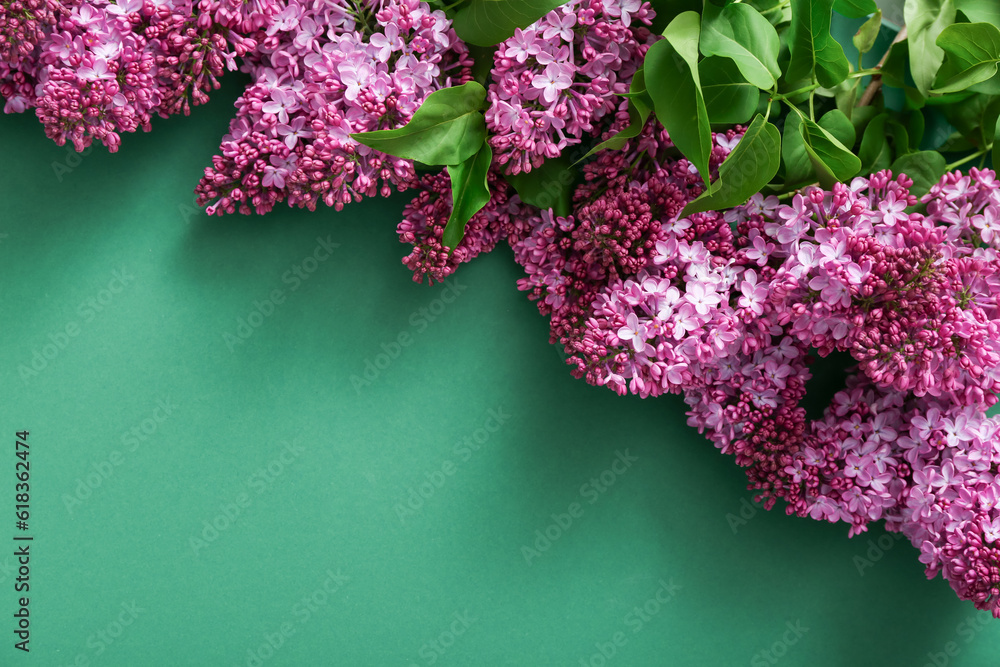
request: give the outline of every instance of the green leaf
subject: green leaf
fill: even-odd
[[[890,148],[885,131],[885,126],[888,119],[888,114],[883,113],[873,119],[867,126],[863,135],[858,154],[862,164],[861,174],[871,174],[890,167],[892,161]]]
[[[789,113],[786,117],[782,137],[781,147],[785,168],[785,186],[796,186],[813,177],[814,172],[811,162],[805,148],[805,143],[801,131],[801,116],[796,113]]]
[[[866,17],[878,11],[878,8],[874,0],[835,0],[833,9],[845,17],[855,19]]]
[[[854,127],[856,136],[862,134],[865,130],[869,122],[881,113],[881,109],[871,106],[857,107],[853,109],[850,118],[851,122]]]
[[[925,132],[925,119],[923,113],[919,110],[915,110],[908,115],[906,119],[906,127],[910,140],[910,149],[913,151],[918,151]]]
[[[997,71],[1000,60],[1000,29],[988,23],[952,24],[942,31],[935,43],[948,54],[950,70],[958,72],[949,77],[942,85],[932,91],[938,93],[957,92],[993,78]]]
[[[700,80],[697,62],[700,18],[696,12],[684,12],[676,17],[663,32],[666,39],[655,42],[646,53],[644,68],[647,86],[658,120],[666,129],[675,145],[700,173],[707,188],[711,147],[711,130],[707,111],[700,86]]]
[[[890,168],[894,175],[903,173],[913,180],[914,184],[910,189],[911,194],[920,197],[927,193],[932,186],[939,180],[946,170],[946,162],[944,157],[936,151],[919,151],[902,156],[892,163]]]
[[[812,163],[821,184],[827,188],[832,187],[833,182],[839,181],[843,182],[858,174],[861,168],[861,161],[831,133],[798,112],[801,117],[800,131],[805,145],[805,149]]]
[[[825,129],[846,147],[850,148],[854,146],[856,138],[856,134],[854,126],[844,113],[839,110],[835,109],[826,113],[818,122],[819,126]]]
[[[785,24],[790,20],[791,14],[791,10],[786,0],[744,0],[747,4],[751,6],[763,15],[772,25],[777,26]]]
[[[628,95],[630,121],[628,125],[613,136],[594,147],[585,155],[574,163],[574,166],[601,151],[607,149],[617,150],[622,148],[628,140],[638,136],[641,132],[652,110],[652,101],[649,97],[644,81],[644,71],[641,67],[635,73],[630,84],[630,89]]]
[[[998,118],[994,130],[992,153],[991,153],[994,169],[1000,167],[1000,115]]]
[[[833,0],[791,0],[792,16],[789,37],[791,54],[785,77],[788,83],[804,80],[811,80],[814,75],[823,87],[832,88],[845,79],[849,72],[850,66],[841,46],[830,34]]]
[[[719,176],[705,192],[685,206],[679,216],[683,217],[700,211],[719,210],[743,204],[754,194],[760,191],[776,174],[780,164],[781,144],[779,130],[758,113],[734,150],[719,167]]]
[[[447,247],[454,249],[464,236],[465,227],[469,220],[490,201],[490,193],[487,182],[487,176],[492,160],[492,152],[488,143],[484,142],[479,151],[460,164],[447,167],[452,186],[453,208],[443,232],[442,240]]]
[[[1000,72],[988,80],[970,86],[968,90],[974,92],[983,93],[991,95],[1000,95]]]
[[[472,73],[473,79],[485,87],[488,85],[490,74],[494,65],[494,49],[490,47],[484,47],[471,44],[466,44],[469,51],[469,55],[473,61]]]
[[[890,120],[886,125],[886,130],[893,140],[893,146],[897,156],[901,156],[913,152],[910,147],[909,135],[906,127],[896,120]]]
[[[751,119],[757,107],[760,96],[758,88],[744,79],[732,59],[714,56],[702,60],[699,64],[699,72],[702,92],[709,118],[712,123],[731,125],[745,123]]]
[[[881,70],[883,84],[897,88],[904,88],[906,85],[905,78],[908,67],[909,58],[908,53],[908,39],[905,38],[894,42],[890,45],[887,56]]]
[[[1000,98],[977,94],[969,98],[960,104],[948,105],[942,109],[947,120],[962,136],[978,149],[984,149],[992,140],[995,121],[1000,110]]]
[[[663,30],[674,17],[683,12],[688,11],[702,12],[702,0],[649,0],[652,7],[656,15],[650,28],[652,33],[661,34]]]
[[[573,184],[576,179],[577,172],[565,156],[547,160],[540,166],[527,173],[523,172],[515,175],[505,175],[504,178],[512,185],[522,201],[527,204],[546,210],[551,208],[557,216],[568,216],[572,210],[570,204]]]
[[[1000,4],[993,0],[955,0],[955,6],[960,11],[968,18],[970,22],[983,22],[995,25],[1000,25]]]
[[[430,165],[458,165],[479,151],[486,138],[485,118],[481,110],[486,97],[486,90],[478,83],[473,81],[460,86],[442,89],[430,94],[420,106],[406,125],[396,129],[350,134],[353,139],[378,151],[401,158],[414,160]]]
[[[904,16],[907,29],[907,40],[911,74],[917,90],[926,97],[931,88],[936,74],[944,59],[944,51],[936,43],[937,38],[945,28],[954,22],[956,12],[953,0],[906,0],[904,7]]]
[[[700,49],[705,57],[715,55],[731,58],[747,81],[764,90],[772,89],[781,73],[777,61],[779,41],[775,28],[755,9],[745,4],[730,4],[721,10],[709,1],[705,6],[701,30]]]
[[[544,16],[550,11],[564,4],[564,0],[470,0],[470,2],[456,11],[452,26],[463,41],[480,46],[492,46],[500,43],[512,36],[517,28],[525,28]]]
[[[857,98],[859,83],[858,79],[842,81],[834,90],[834,97],[837,109],[844,113],[845,117],[852,118],[855,108]]]
[[[874,14],[860,27],[852,39],[853,44],[861,55],[870,51],[881,29],[882,17],[881,10],[876,10]]]

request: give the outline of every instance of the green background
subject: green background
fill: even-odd
[[[849,541],[845,525],[822,524],[752,507],[741,470],[686,425],[682,400],[623,398],[573,379],[548,339],[546,322],[514,285],[520,270],[505,247],[460,269],[452,303],[441,302],[444,286],[415,285],[399,259],[407,252],[394,233],[406,195],[311,213],[282,207],[268,216],[209,218],[193,209],[193,188],[224,133],[241,83],[237,77],[190,117],[154,122],[154,133],[126,136],[117,155],[98,147],[82,158],[48,140],[32,114],[0,117],[0,240],[2,343],[0,494],[0,563],[0,665],[188,665],[862,665],[996,665],[1000,624],[956,598],[944,580],[926,581],[916,550],[879,529]],[[14,432],[31,431],[31,653],[13,650]],[[285,299],[231,350],[225,337],[276,289]],[[294,291],[286,277],[327,238],[340,245]],[[483,438],[491,409],[510,416],[476,451],[462,449],[464,438]],[[35,376],[22,373],[53,339],[64,342]],[[529,562],[522,550],[547,529],[557,538]],[[120,269],[135,277],[118,293],[102,292]],[[411,337],[394,360],[377,356],[404,332]],[[404,515],[399,508],[430,479],[420,508]],[[358,384],[368,361],[384,366],[369,385]],[[608,474],[619,451],[636,459],[629,468]],[[568,528],[551,527],[574,503],[580,503]],[[602,475],[615,482],[601,493],[586,484]]]

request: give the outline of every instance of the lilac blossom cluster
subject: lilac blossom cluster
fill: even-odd
[[[650,261],[631,277],[611,280],[593,302],[593,312],[579,341],[570,341],[571,360],[591,383],[644,395],[684,393],[690,422],[747,470],[749,482],[769,507],[782,498],[787,513],[849,523],[851,535],[865,531],[869,522],[884,519],[889,530],[903,532],[920,551],[929,577],[941,572],[960,596],[1000,617],[1000,513],[997,509],[1000,421],[984,416],[1000,387],[1000,244],[993,232],[1000,223],[1000,185],[991,171],[972,170],[971,175],[949,174],[924,198],[927,214],[905,211],[919,201],[907,191],[912,181],[883,172],[826,190],[811,187],[787,204],[758,196],[722,217],[724,225],[705,225],[705,213],[662,224]],[[848,382],[819,420],[808,420],[802,406],[811,356],[846,351],[857,363]]]
[[[382,154],[354,141],[349,134],[402,127],[430,92],[469,81],[472,63],[465,46],[454,33],[444,13],[416,0],[312,0],[305,2],[290,0],[271,20],[265,32],[258,35],[259,47],[243,61],[254,80],[237,103],[237,115],[198,187],[198,200],[210,213],[268,211],[279,201],[313,210],[320,201],[339,210],[346,204],[374,194],[389,195],[393,186],[400,190],[416,185],[417,178],[411,161]]]
[[[121,143],[120,133],[150,129],[150,118],[189,112],[191,104],[200,104],[208,100],[207,92],[218,87],[222,72],[236,68],[236,59],[255,47],[255,41],[237,33],[240,13],[229,9],[231,0],[178,0],[163,4],[148,0],[99,0],[55,2],[48,0],[14,0],[0,4],[0,96],[6,99],[4,112],[12,113],[34,108],[48,136],[61,146],[68,141],[81,151],[96,138],[114,152]]]
[[[588,180],[576,189],[572,214],[564,217],[525,206],[505,187],[474,221],[472,234],[452,255],[437,242],[450,210],[445,181],[428,188],[400,226],[402,240],[416,245],[406,262],[416,275],[439,279],[504,237],[527,274],[517,283],[550,319],[551,341],[563,345],[574,373],[592,384],[642,396],[683,393],[692,425],[745,468],[750,485],[769,508],[782,499],[787,513],[849,523],[851,536],[865,531],[872,521],[885,520],[888,530],[903,533],[919,549],[929,577],[942,573],[960,597],[1000,616],[1000,421],[985,416],[1000,389],[1000,183],[988,169],[948,174],[920,201],[909,192],[910,179],[883,172],[826,190],[810,187],[786,203],[759,194],[733,210],[680,216],[682,208],[702,191],[700,178],[687,160],[668,157],[669,138],[651,122],[623,151],[605,151],[584,168]],[[846,384],[819,419],[809,420],[802,404],[813,358],[836,352],[850,354],[856,363]],[[712,172],[741,138],[738,130],[713,136]],[[922,201],[927,212],[910,212]]]
[[[654,15],[649,3],[638,0],[570,0],[523,30],[518,29],[513,36],[497,47],[488,93],[490,105],[486,115],[490,141],[497,163],[512,175],[538,167],[545,159],[559,156],[566,148],[580,143],[584,137],[598,135],[604,128],[600,121],[617,110],[635,72],[640,66],[653,38],[647,27]]]
[[[1000,616],[1000,420],[985,416],[1000,390],[1000,183],[989,169],[947,174],[919,201],[908,178],[884,171],[827,189],[808,187],[786,203],[759,194],[728,212],[681,213],[703,190],[703,180],[654,119],[621,150],[602,152],[584,167],[568,216],[526,206],[502,176],[529,171],[589,138],[609,137],[629,121],[624,95],[652,40],[650,4],[639,0],[571,0],[503,43],[495,52],[486,118],[494,160],[488,179],[492,199],[466,225],[464,237],[453,251],[442,242],[453,200],[447,171],[418,178],[412,162],[373,151],[349,135],[403,126],[432,91],[470,81],[472,61],[444,13],[416,0],[66,0],[0,0],[0,91],[7,113],[34,109],[50,138],[82,150],[96,138],[114,152],[124,132],[149,129],[152,115],[169,116],[204,102],[223,71],[241,68],[253,77],[219,150],[196,190],[209,213],[265,213],[281,202],[314,210],[319,203],[338,209],[363,197],[416,187],[397,233],[413,249],[404,260],[416,280],[442,281],[462,264],[506,241],[526,275],[517,284],[550,320],[550,339],[564,348],[574,376],[624,395],[683,394],[690,423],[746,470],[750,486],[769,508],[781,499],[788,514],[848,523],[854,536],[878,519],[912,541],[930,577],[941,573],[961,597]],[[847,382],[818,419],[808,419],[802,404],[813,358],[848,353],[855,360]],[[713,134],[709,178],[741,139],[742,127]]]

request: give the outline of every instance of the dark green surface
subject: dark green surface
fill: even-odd
[[[620,631],[626,639],[608,665],[925,665],[986,665],[997,664],[1000,623],[972,632],[965,619],[986,617],[956,598],[943,580],[926,581],[912,546],[895,542],[859,575],[856,557],[864,558],[882,529],[848,541],[845,528],[753,509],[740,470],[686,425],[681,400],[622,398],[572,379],[547,339],[547,325],[514,284],[520,272],[504,249],[459,271],[460,296],[422,329],[419,309],[432,307],[444,288],[415,285],[398,259],[405,253],[394,232],[404,197],[313,213],[283,208],[267,216],[212,219],[191,211],[192,190],[226,128],[236,90],[232,82],[190,118],[155,122],[153,134],[127,136],[117,156],[97,148],[59,180],[51,164],[66,163],[68,152],[48,141],[32,115],[0,117],[0,264],[3,268],[0,421],[0,543],[13,544],[13,433],[30,429],[32,489],[31,655],[13,650],[13,556],[0,557],[0,664],[60,666],[82,659],[101,666],[247,665],[247,654],[287,622],[295,631],[263,665],[459,665],[580,665]],[[223,338],[276,288],[286,299],[232,352]],[[529,567],[521,550],[576,501],[583,512]],[[17,371],[72,321],[80,330],[38,376],[23,380]],[[281,277],[328,237],[339,246],[295,292]],[[417,512],[401,520],[396,506],[450,460],[455,470]],[[249,502],[232,524],[195,555],[190,540],[244,492]],[[404,331],[413,339],[370,385],[356,388],[350,380]],[[121,267],[135,278],[88,322],[79,304],[97,297]],[[492,408],[510,416],[467,461],[455,445],[483,427]],[[603,495],[580,489],[626,451],[637,459]],[[70,513],[65,499],[92,470],[111,465],[114,472]],[[330,570],[350,578],[305,618],[297,603],[323,586]],[[142,611],[99,655],[99,636],[133,600]],[[629,614],[656,594],[663,580],[681,587],[647,622]],[[777,663],[759,656],[797,622],[807,630]],[[122,436],[152,419],[161,398],[176,405],[143,442]],[[288,441],[303,447],[269,482],[252,475],[278,458]],[[453,625],[463,633],[441,654],[429,645]],[[466,629],[455,614],[474,618]]]

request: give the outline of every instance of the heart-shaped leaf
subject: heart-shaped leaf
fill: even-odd
[[[913,180],[913,185],[910,189],[911,194],[920,197],[927,193],[933,185],[937,183],[946,170],[945,158],[937,151],[920,151],[901,156],[891,164],[890,168],[894,175],[905,174]]]
[[[941,32],[935,43],[948,55],[950,72],[953,72],[943,84],[935,88],[932,92],[945,93],[962,91],[976,84],[989,80],[995,76],[1000,62],[1000,29],[988,23],[951,24]]]
[[[991,155],[994,168],[1000,167],[1000,118],[999,116],[995,125],[992,151]]]
[[[550,11],[564,4],[564,0],[471,0],[468,4],[462,7],[456,12],[452,26],[463,41],[480,46],[492,46],[504,41],[513,35],[517,28],[523,29],[540,19]]]
[[[815,170],[820,184],[829,189],[837,181],[843,182],[858,174],[861,168],[861,161],[831,133],[806,117],[802,116],[800,130],[804,143],[805,149]]]
[[[881,10],[876,10],[874,14],[860,27],[852,39],[852,43],[861,55],[870,51],[876,40],[881,29],[882,21],[882,15]]]
[[[758,88],[744,79],[734,62],[728,58],[713,56],[704,59],[699,64],[699,72],[702,92],[709,118],[712,123],[731,125],[744,123],[750,120],[757,108],[761,93]]]
[[[428,165],[458,165],[479,151],[486,138],[486,125],[482,109],[486,96],[486,90],[478,83],[473,81],[460,86],[443,89],[430,93],[405,126],[395,129],[353,134],[349,135],[358,142],[389,155],[421,162]]]
[[[861,173],[870,174],[888,168],[892,161],[892,154],[885,131],[885,126],[889,116],[883,113],[873,119],[866,128],[862,138],[858,154],[862,164]]]
[[[492,152],[488,143],[484,142],[479,151],[460,164],[447,167],[452,188],[453,208],[445,227],[442,239],[447,247],[454,249],[464,236],[465,227],[469,220],[490,201],[490,193],[487,182],[487,176],[492,160]]]
[[[628,125],[613,136],[597,145],[573,164],[578,164],[595,154],[606,149],[618,150],[624,146],[626,142],[640,134],[652,110],[652,101],[647,93],[644,81],[644,72],[641,67],[633,76],[628,95],[630,121]]]
[[[789,41],[791,54],[785,77],[788,82],[808,80],[815,76],[823,87],[832,88],[845,79],[849,72],[850,66],[841,46],[830,34],[833,0],[791,0],[792,16],[789,37]]]
[[[698,66],[698,42],[700,30],[700,16],[694,12],[685,12],[675,17],[663,32],[666,39],[658,41],[651,46],[646,55],[644,67],[647,86],[657,118],[666,129],[675,145],[700,173],[707,187],[711,146],[711,130],[707,111],[701,90]]]
[[[1000,25],[1000,4],[994,0],[955,0],[956,9],[962,12],[968,18],[970,22],[983,22],[995,25]]]
[[[854,19],[863,18],[879,11],[877,6],[874,0],[835,0],[833,9],[843,16]]]
[[[778,66],[779,39],[775,28],[755,9],[745,4],[731,4],[721,9],[711,3],[706,2],[701,31],[700,50],[706,57],[715,55],[731,58],[747,81],[762,89],[768,90],[773,88],[781,72]]]
[[[758,114],[734,149],[720,166],[719,176],[705,192],[685,206],[679,216],[683,217],[697,212],[730,208],[744,203],[754,194],[760,191],[776,174],[780,165],[781,141],[778,129]]]
[[[568,216],[571,211],[570,203],[573,183],[576,179],[577,173],[566,156],[546,160],[543,164],[527,173],[523,172],[515,175],[505,175],[504,178],[512,185],[522,201],[527,204],[546,210],[551,208],[556,216]]]
[[[904,16],[907,29],[907,42],[911,75],[918,91],[926,97],[932,86],[936,74],[943,62],[945,53],[936,43],[937,38],[945,28],[954,22],[956,10],[953,0],[906,0],[904,7]]]
[[[694,11],[701,12],[703,8],[703,4],[702,0],[648,0],[656,15],[651,26],[651,31],[657,34],[661,34],[663,30],[672,19],[679,14],[685,11]]]
[[[813,178],[814,172],[809,156],[805,149],[805,144],[801,130],[801,118],[799,114],[791,113],[786,116],[782,134],[781,151],[784,164],[784,170],[785,186],[796,187]]]
[[[825,129],[832,135],[842,144],[849,149],[854,146],[856,138],[856,132],[852,123],[842,111],[835,109],[826,113],[818,122],[819,126]]]

